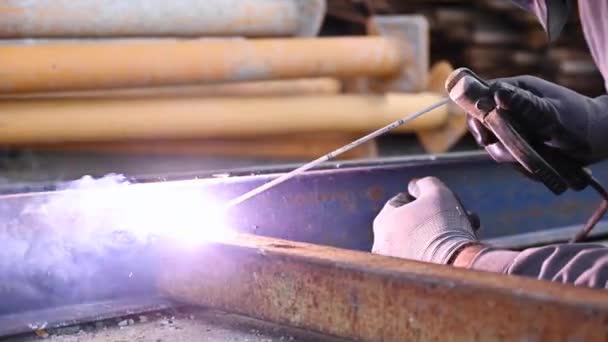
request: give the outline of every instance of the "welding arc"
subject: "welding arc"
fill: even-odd
[[[384,134],[433,110],[447,104],[451,99],[445,98],[437,102],[399,120],[393,122],[377,130],[312,161],[303,165],[268,182],[228,202],[226,205],[229,208],[239,204],[288,180],[319,165],[372,139]]]

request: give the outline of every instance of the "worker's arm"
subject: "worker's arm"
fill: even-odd
[[[526,276],[558,282],[596,288],[608,288],[608,247],[598,244],[561,244],[527,249],[521,252],[498,249],[480,244],[476,244],[465,248],[455,257],[454,266],[479,270]]]
[[[411,181],[408,187],[408,192],[414,199],[409,198],[404,194],[400,194],[388,202],[374,221],[374,241],[372,252],[379,254],[441,264],[450,264],[455,266],[524,276],[591,287],[606,287],[608,280],[608,248],[597,244],[577,244],[559,245],[528,249],[522,252],[491,248],[480,243],[475,236],[469,216],[456,196],[437,178],[428,177]]]

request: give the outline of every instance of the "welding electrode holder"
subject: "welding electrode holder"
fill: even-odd
[[[496,106],[490,85],[467,68],[460,68],[452,72],[446,81],[446,88],[451,99],[465,111],[483,124],[496,138],[522,167],[535,179],[541,182],[555,194],[559,195],[569,189],[580,191],[591,185],[604,199],[603,203],[574,240],[579,241],[584,238],[602,216],[608,207],[608,195],[602,187],[581,164],[556,149],[546,145],[541,141],[535,140],[534,135],[524,129],[507,111]],[[522,116],[535,114],[536,113],[521,113]],[[536,109],[530,106],[530,112]]]
[[[446,82],[446,88],[451,99],[468,113],[481,122],[496,138],[522,167],[536,179],[542,182],[554,193],[558,195],[570,188],[577,191],[585,188],[589,185],[590,173],[575,161],[555,149],[545,145],[541,141],[535,142],[531,139],[533,135],[529,134],[503,109],[498,109],[496,105],[489,85],[470,70],[465,68],[461,68],[454,71],[448,78]],[[521,115],[534,115],[534,113],[521,113]]]

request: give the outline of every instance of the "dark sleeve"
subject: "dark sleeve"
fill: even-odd
[[[606,142],[606,135],[608,131],[608,95],[603,95],[593,99],[593,106],[590,106],[589,115],[589,119],[587,125],[588,134],[586,135],[591,148],[592,155],[596,161],[600,161],[608,158],[608,145]]]
[[[519,252],[487,248],[481,251],[472,262],[470,268],[480,270],[532,277],[545,280],[595,288],[608,288],[608,247],[600,244],[560,244],[528,249]]]

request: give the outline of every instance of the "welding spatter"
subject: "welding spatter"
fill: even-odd
[[[405,117],[389,124],[356,140],[333,151],[303,165],[268,182],[230,201],[225,205],[230,208],[239,204],[274,187],[291,179],[299,175],[356,147],[368,141],[384,134],[423,115],[448,103],[451,100],[447,97],[435,103]]]

